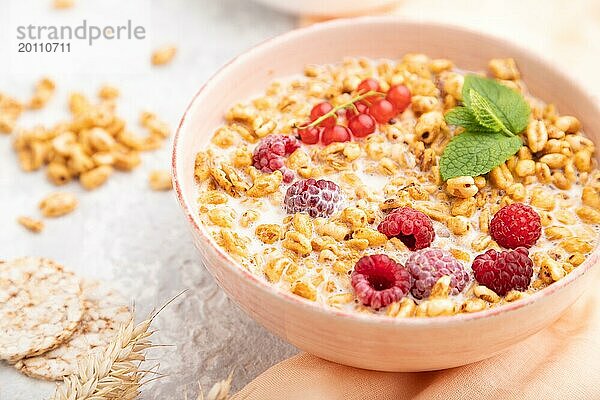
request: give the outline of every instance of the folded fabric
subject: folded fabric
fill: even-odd
[[[329,362],[308,354],[301,354],[284,361],[270,368],[233,396],[233,400],[338,400],[393,400],[416,399],[430,400],[475,399],[481,400],[516,399],[523,400],[536,399],[600,399],[600,291],[583,296],[553,325],[496,357],[462,367],[439,371],[415,373],[388,373],[362,370]]]

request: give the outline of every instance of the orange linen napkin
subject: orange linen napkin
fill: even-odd
[[[600,399],[600,291],[584,296],[571,307],[562,318],[550,327],[496,357],[462,367],[439,371],[416,373],[386,373],[362,370],[329,362],[307,354],[301,354],[277,364],[262,374],[233,396],[232,400],[356,400],[360,399],[383,400],[425,399],[429,400],[476,399],[517,399],[521,400],[538,399]]]

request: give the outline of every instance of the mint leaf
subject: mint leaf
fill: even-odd
[[[472,89],[469,91],[471,103],[472,111],[479,124],[495,132],[503,132],[509,135],[513,135],[494,112],[493,106],[489,102],[488,100]]]
[[[519,150],[522,145],[521,139],[517,136],[507,136],[500,133],[489,133],[483,134],[466,131],[452,138],[440,159],[440,173],[444,181],[459,176],[478,176],[487,173],[505,161]]]
[[[480,124],[475,116],[469,108],[463,107],[455,107],[445,114],[445,119],[448,124],[462,127],[466,130],[472,132],[479,132],[484,133],[490,131]]]
[[[515,135],[521,133],[526,127],[529,121],[530,107],[521,94],[503,85],[492,79],[482,77],[475,75],[466,75],[462,92],[464,105],[473,111],[476,116],[478,116],[478,121],[483,125],[482,120],[498,129],[499,126],[498,121],[510,132]],[[493,116],[497,123],[493,124],[490,118]],[[485,103],[481,103],[481,98],[485,99]],[[473,92],[477,95],[472,96]]]

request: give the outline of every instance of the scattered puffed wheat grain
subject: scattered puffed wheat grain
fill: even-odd
[[[57,9],[65,9],[73,7],[75,2],[74,0],[54,0],[53,5],[54,8]]]
[[[152,190],[159,191],[167,191],[172,189],[171,175],[170,171],[164,170],[155,170],[150,172],[149,177],[149,184]]]
[[[37,233],[41,232],[44,228],[44,225],[43,221],[35,219],[26,216],[22,216],[17,219],[18,223],[25,227],[27,229],[32,232]]]
[[[176,47],[171,45],[167,45],[159,48],[155,50],[152,54],[151,61],[153,65],[165,65],[171,62],[175,55],[177,51]]]

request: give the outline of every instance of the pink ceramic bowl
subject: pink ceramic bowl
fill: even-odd
[[[205,147],[226,110],[235,103],[260,94],[272,79],[300,73],[306,64],[335,63],[348,56],[363,56],[375,58],[397,58],[407,52],[422,52],[432,56],[452,59],[461,67],[474,70],[485,69],[488,60],[495,57],[515,57],[532,93],[543,99],[555,102],[562,112],[577,115],[593,140],[600,134],[597,124],[600,110],[588,94],[551,66],[524,50],[504,41],[460,28],[435,24],[424,24],[386,17],[370,17],[329,22],[290,32],[266,42],[231,61],[200,89],[185,113],[175,139],[173,157],[174,184],[180,204],[189,222],[201,259],[227,294],[255,319],[268,329],[299,348],[328,360],[362,368],[387,371],[417,371],[441,369],[463,365],[493,356],[551,324],[593,283],[599,254],[597,249],[586,261],[565,278],[542,291],[509,305],[474,314],[462,314],[450,317],[395,319],[378,316],[350,313],[322,307],[289,293],[281,292],[237,265],[231,257],[213,242],[197,216],[197,190],[193,175],[195,153]]]

